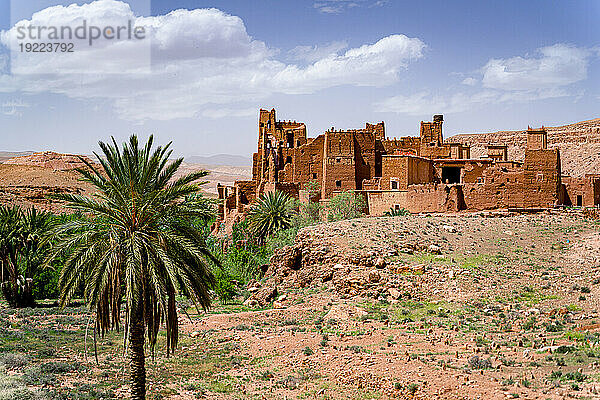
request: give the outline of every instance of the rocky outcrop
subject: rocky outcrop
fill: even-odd
[[[392,247],[372,248],[368,251],[342,249],[346,245],[337,242],[351,226],[348,224],[358,224],[360,220],[354,222],[346,221],[307,228],[300,231],[293,246],[287,246],[277,250],[271,258],[265,277],[263,285],[260,290],[252,289],[253,293],[245,304],[253,306],[264,306],[276,298],[276,292],[290,288],[319,287],[325,284],[332,285],[338,293],[351,296],[362,295],[376,298],[382,295],[388,297],[390,288],[408,298],[414,296],[413,278],[418,279],[425,271],[424,264],[407,264],[393,259],[398,253],[411,254],[418,252],[437,254],[448,248],[446,243],[433,239],[427,242],[406,234],[404,230],[395,232],[401,237]],[[403,275],[410,275],[411,279],[402,279]]]

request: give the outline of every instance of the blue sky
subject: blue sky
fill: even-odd
[[[143,51],[134,47],[124,55],[113,46],[84,48],[75,56],[79,68],[95,67],[99,70],[88,74],[69,72],[73,62],[59,54],[37,60],[28,74],[12,73],[8,59],[11,29],[18,20],[31,20],[37,11],[36,21],[68,21],[66,8],[46,8],[73,3],[47,0],[0,0],[0,150],[47,150],[87,153],[96,148],[96,142],[114,136],[120,140],[135,132],[143,136],[153,133],[163,142],[173,140],[177,153],[184,155],[206,155],[222,153],[248,155],[256,148],[258,107],[277,108],[279,118],[306,121],[310,137],[318,135],[329,127],[356,128],[367,122],[386,121],[388,136],[417,135],[419,122],[437,113],[445,114],[445,134],[525,128],[529,125],[554,125],[600,117],[600,1],[381,1],[373,0],[227,1],[88,1],[90,8],[70,7],[70,14],[96,18],[111,12],[117,18],[131,18],[152,28],[147,43],[152,54],[150,72],[134,72]],[[109,59],[120,73],[102,73]]]

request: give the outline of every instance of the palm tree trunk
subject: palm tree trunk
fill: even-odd
[[[146,380],[145,359],[144,346],[145,338],[143,314],[142,309],[142,305],[138,305],[138,310],[132,313],[129,331],[130,339],[129,343],[130,351],[130,367],[131,397],[132,400],[145,400],[146,396]]]

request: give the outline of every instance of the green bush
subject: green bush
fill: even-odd
[[[313,354],[314,353],[312,349],[308,346],[304,348],[303,353],[304,355],[309,356]]]
[[[44,386],[55,386],[58,382],[56,375],[64,374],[74,372],[80,370],[82,366],[78,363],[60,362],[52,361],[28,368],[22,376],[23,380],[27,385]]]
[[[213,270],[213,274],[216,282],[214,288],[215,292],[221,301],[226,304],[232,301],[235,297],[237,293],[236,287],[233,285],[231,276],[224,270],[217,267]]]
[[[28,389],[20,378],[8,375],[6,370],[0,368],[0,400],[44,400],[48,398],[39,391]]]
[[[290,246],[294,244],[299,228],[298,226],[294,226],[288,229],[282,230],[277,232],[272,236],[268,239],[266,245],[268,252],[272,254],[274,251],[285,246]]]
[[[7,370],[17,370],[22,369],[28,365],[29,359],[25,356],[21,354],[15,353],[2,353],[0,356],[0,365],[4,366]]]
[[[583,382],[587,379],[587,375],[584,374],[578,371],[574,371],[572,372],[568,372],[565,374],[563,376],[565,380],[572,380],[578,382]]]
[[[258,245],[248,228],[247,221],[234,224],[231,236],[224,238],[216,238],[210,235],[210,226],[213,221],[196,221],[196,228],[204,232],[207,246],[219,261],[222,267],[213,265],[213,273],[216,279],[216,283],[213,289],[223,303],[230,303],[239,292],[236,285],[245,286],[250,280],[260,279],[262,275],[261,266],[267,263],[270,255],[265,246]]]
[[[357,195],[352,192],[346,191],[332,197],[327,207],[327,218],[329,222],[363,217],[365,215],[366,203],[365,199],[361,195]]]

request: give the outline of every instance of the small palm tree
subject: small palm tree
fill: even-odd
[[[167,355],[176,348],[178,340],[178,322],[176,308],[176,294],[179,292],[190,297],[196,305],[206,309],[210,306],[211,298],[209,291],[214,284],[214,278],[210,270],[209,261],[219,263],[205,246],[204,237],[193,225],[193,219],[207,217],[207,203],[193,197],[200,191],[196,181],[206,175],[206,171],[195,172],[175,179],[174,175],[182,163],[182,158],[169,163],[170,145],[153,149],[153,136],[142,149],[135,134],[120,150],[113,137],[112,144],[99,143],[104,157],[95,155],[103,169],[98,168],[82,159],[88,168],[79,170],[85,180],[92,184],[98,193],[92,197],[68,194],[60,196],[70,208],[80,211],[87,217],[62,224],[56,231],[59,245],[55,247],[48,261],[66,254],[67,258],[59,279],[61,305],[65,306],[82,285],[89,308],[95,311],[95,327],[101,334],[110,329],[119,329],[122,302],[124,303],[126,348],[129,355],[131,390],[131,399],[145,399],[146,387],[145,352],[144,347],[146,337],[153,354],[160,325],[166,323],[166,347]]]
[[[405,216],[410,215],[410,213],[407,209],[403,208],[395,208],[393,207],[389,209],[391,210],[385,212],[384,215],[385,216],[392,217],[401,216]]]
[[[292,224],[292,199],[286,194],[279,191],[274,191],[260,196],[260,197],[252,207],[248,219],[248,224],[250,229],[257,237],[261,241],[275,232],[281,229],[288,229]]]

